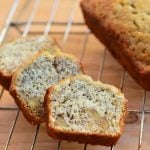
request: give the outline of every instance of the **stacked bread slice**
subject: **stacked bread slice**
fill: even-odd
[[[9,90],[12,75],[20,65],[22,65],[25,61],[30,59],[32,56],[36,54],[40,51],[46,50],[47,51],[51,54],[59,53],[60,51],[60,49],[56,43],[54,39],[46,36],[36,36],[38,37],[33,37],[21,38],[4,45],[0,47],[0,83],[5,89]]]
[[[23,66],[20,67],[14,74],[12,78],[11,86],[10,87],[10,91],[11,95],[15,98],[16,102],[21,109],[24,115],[28,121],[32,124],[36,124],[45,121],[45,117],[43,104],[44,100],[44,96],[47,88],[54,84],[56,84],[58,81],[66,78],[72,76],[79,74],[82,74],[82,68],[80,64],[78,64],[76,59],[72,56],[62,53],[54,55],[50,55],[50,54],[46,52],[42,52],[38,54],[34,57],[34,58]]]
[[[0,83],[7,89],[9,89],[11,95],[14,97],[15,101],[25,117],[31,124],[38,124],[46,121],[48,134],[54,138],[71,141],[77,141],[82,143],[99,144],[108,146],[116,143],[120,136],[122,131],[126,114],[126,102],[124,95],[116,88],[112,86],[104,84],[99,81],[93,81],[88,75],[84,75],[82,66],[74,56],[61,52],[59,48],[53,39],[46,37],[34,37],[30,38],[23,38],[2,46],[0,50]]]

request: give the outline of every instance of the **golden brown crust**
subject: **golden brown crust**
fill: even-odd
[[[127,108],[127,106],[128,102],[127,104],[128,100],[125,99],[124,102],[123,107],[124,105],[123,112],[124,112],[121,118],[119,123],[120,125],[120,130],[122,134],[124,129],[124,124],[126,119],[128,115]]]
[[[33,114],[27,107],[23,99],[19,96],[15,87],[14,87],[10,89],[10,93],[15,100],[16,103],[21,110],[25,118],[33,125],[38,124],[44,122],[45,122],[45,118],[43,116],[43,118],[33,115]]]
[[[10,75],[8,75],[1,71],[0,74],[0,83],[3,87],[4,89],[9,90],[10,85],[12,76]]]
[[[80,71],[84,74],[85,74],[84,69],[84,67],[82,63],[79,63],[80,69]]]
[[[104,43],[107,47],[110,52],[118,61],[132,76],[144,89],[149,90],[150,90],[150,79],[149,81],[150,73],[150,68],[148,65],[147,67],[142,64],[134,58],[130,50],[129,49],[127,42],[125,39],[121,39],[121,37],[116,31],[112,25],[105,22],[104,18],[96,15],[95,10],[95,2],[96,4],[97,0],[82,0],[81,2],[81,6],[85,20],[85,21],[88,26],[98,39]]]
[[[116,144],[120,137],[124,127],[124,122],[126,118],[127,114],[126,108],[127,106],[127,100],[124,100],[124,107],[123,109],[124,113],[121,118],[120,121],[120,130],[121,132],[114,135],[105,134],[87,133],[86,134],[84,133],[72,131],[66,131],[62,129],[55,128],[52,124],[51,120],[50,120],[49,116],[51,116],[51,112],[50,107],[51,103],[50,96],[53,91],[55,87],[55,85],[54,85],[48,89],[47,90],[45,96],[45,101],[44,105],[46,116],[46,121],[47,131],[48,135],[52,137],[53,138],[63,140],[72,141],[76,141],[80,143],[86,143],[94,145],[98,145],[111,146]],[[68,79],[66,79],[60,82],[66,82],[64,81]]]

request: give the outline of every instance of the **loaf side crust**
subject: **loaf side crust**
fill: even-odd
[[[10,85],[12,76],[5,73],[1,71],[0,74],[0,85],[2,85],[4,89],[9,90]]]
[[[81,6],[85,20],[86,23],[90,29],[99,40],[104,43],[104,44],[108,49],[113,56],[113,57],[117,59],[118,61],[131,75],[144,89],[149,90],[150,90],[150,79],[149,81],[150,73],[150,67],[144,65],[135,59],[129,49],[127,43],[128,42],[123,39],[121,39],[121,35],[118,35],[115,28],[110,24],[105,23],[105,19],[100,16],[97,16],[94,9],[95,6],[94,6],[97,1],[98,0],[92,0],[94,1],[88,0],[82,0],[81,2]]]
[[[87,143],[92,145],[96,145],[111,146],[116,144],[120,137],[123,131],[124,127],[124,122],[126,118],[127,114],[127,100],[124,100],[124,105],[123,103],[124,109],[123,107],[124,113],[120,120],[120,133],[116,133],[115,135],[103,134],[100,135],[95,133],[83,133],[75,131],[66,131],[62,129],[55,128],[52,124],[51,120],[50,120],[49,116],[51,116],[51,112],[50,107],[51,103],[50,96],[51,94],[54,90],[55,86],[58,86],[56,85],[51,86],[53,87],[48,88],[46,93],[45,96],[44,106],[46,115],[46,121],[47,131],[48,135],[55,139],[66,140],[71,142],[72,141],[76,141],[80,143]],[[69,79],[66,79],[62,81],[59,81],[62,83]],[[71,77],[70,79],[78,77],[78,76],[74,77]]]
[[[22,112],[24,117],[29,121],[27,122],[29,122],[33,125],[39,124],[43,122],[45,122],[45,117],[41,117],[43,118],[33,115],[33,113],[31,113],[31,111],[27,108],[25,103],[23,99],[21,97],[17,92],[16,88],[14,86],[12,89],[11,87],[10,93],[15,100],[16,103]]]

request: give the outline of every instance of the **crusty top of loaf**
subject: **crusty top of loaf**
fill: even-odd
[[[79,75],[68,79],[66,79],[60,82],[51,89],[51,93],[49,96],[50,102],[49,106],[50,112],[49,117],[49,121],[52,126],[57,129],[71,131],[87,133],[98,133],[111,134],[113,135],[117,133],[120,134],[121,130],[122,122],[125,115],[125,109],[126,101],[124,96],[120,90],[110,85],[103,84],[99,81],[93,81],[89,76],[83,75]]]
[[[25,61],[27,60],[36,53],[40,50],[44,49],[45,50],[49,51],[52,55],[53,54],[60,51],[54,40],[54,39],[51,38],[46,36],[39,36],[37,37],[31,37],[18,39],[14,41],[4,45],[1,47],[0,48],[0,71],[1,71],[6,74],[11,75],[16,69],[19,66]]]
[[[97,16],[101,18],[107,27],[112,29],[114,33],[116,33],[121,40],[126,43],[133,57],[138,61],[144,65],[150,65],[150,0],[95,0],[91,1],[91,2],[96,12]],[[86,4],[86,2],[88,0],[84,0]]]
[[[74,75],[81,74],[82,74],[82,71],[79,64],[78,63],[76,58],[70,55],[62,53],[59,53],[55,55],[51,55],[47,52],[40,52],[35,58],[27,64],[25,64],[23,68],[22,65],[15,73],[12,78],[12,82],[10,90],[15,89],[20,98],[20,101],[22,101],[22,103],[25,103],[25,107],[27,107],[35,116],[40,117],[44,115],[44,107],[43,109],[44,96],[47,88],[56,83],[60,80]]]

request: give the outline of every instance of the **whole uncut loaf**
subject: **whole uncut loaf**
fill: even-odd
[[[82,74],[83,69],[81,65],[78,62],[76,58],[71,55],[65,54],[66,53],[61,53],[54,55],[50,55],[49,53],[45,52],[40,53],[35,56],[31,61],[18,68],[16,72],[13,74],[10,89],[10,93],[14,98],[17,104],[23,113],[23,114],[28,121],[32,124],[38,124],[45,121],[45,116],[43,104],[44,100],[45,93],[47,88],[51,86],[52,84],[56,84],[58,81],[66,78],[72,76],[79,74]]]
[[[88,26],[98,39],[103,42],[111,53],[128,71],[137,82],[145,89],[150,90],[150,0],[93,0],[81,0],[81,7],[84,15],[85,21]]]
[[[118,140],[122,132],[126,115],[126,108],[127,102],[124,96],[119,89],[113,86],[101,83],[100,81],[93,81],[90,76],[82,75],[77,76],[73,77],[60,81],[58,84],[54,85],[47,90],[45,97],[45,109],[47,120],[46,118],[47,127],[47,131],[50,136],[54,138],[62,140],[75,141],[82,143],[94,144],[98,144],[108,146],[114,145]]]
[[[60,50],[55,41],[55,40],[49,37],[45,36],[39,36],[37,37],[33,37],[21,38],[6,44],[1,46],[0,49],[0,83],[4,88],[8,90],[9,89],[12,76],[16,69],[27,60],[28,60],[33,56],[39,52],[39,51],[44,50],[48,51],[50,54],[54,54],[60,52]]]

